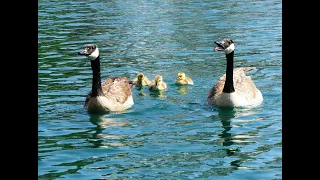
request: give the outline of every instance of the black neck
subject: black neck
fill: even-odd
[[[103,95],[101,84],[101,80],[100,67],[100,56],[98,56],[95,60],[91,60],[91,67],[93,72],[92,85],[92,92],[91,96],[94,97],[100,96]]]
[[[233,63],[234,51],[230,52],[232,53],[226,54],[227,63],[226,70],[226,79],[224,87],[223,92],[227,93],[231,93],[235,91],[233,83]]]

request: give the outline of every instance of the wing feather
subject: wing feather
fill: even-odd
[[[105,95],[107,97],[122,104],[126,102],[129,96],[132,95],[131,91],[132,85],[132,81],[128,80],[130,79],[126,77],[108,77],[110,78],[106,78],[104,82],[101,83],[103,92]]]
[[[257,89],[251,78],[244,73],[254,69],[256,68],[254,67],[242,67],[240,68],[235,68],[233,72],[233,75],[234,87],[237,92],[240,93],[244,94],[248,99],[250,98],[254,98],[257,94]],[[223,90],[226,78],[226,74],[224,74],[216,83],[209,92],[207,99],[209,103],[210,102],[211,102],[219,96],[220,96]]]

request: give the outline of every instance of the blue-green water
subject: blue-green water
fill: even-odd
[[[45,179],[223,179],[282,179],[282,37],[282,12],[281,1],[235,1],[226,1],[152,0],[69,1],[42,0],[38,2],[38,21],[39,27],[38,42],[38,95],[38,179]],[[83,106],[86,95],[91,89],[91,65],[76,54],[86,43],[94,43],[98,45],[101,53],[101,72],[103,78],[110,76],[126,76],[132,78],[141,71],[151,79],[157,74],[161,74],[168,85],[168,90],[160,94],[150,93],[148,89],[133,89],[134,106],[123,113],[112,113],[101,115],[89,115]],[[218,78],[224,73],[226,64],[224,54],[220,52],[213,52],[213,41],[229,37],[236,43],[235,67],[255,66],[257,69],[248,73],[261,91],[265,99],[261,106],[249,109],[243,108],[223,109],[205,104],[207,94]],[[176,86],[174,82],[178,71],[183,71],[195,81],[194,86]]]

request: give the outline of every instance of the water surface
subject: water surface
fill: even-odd
[[[222,1],[154,0],[70,1],[39,0],[38,5],[38,75],[38,179],[223,179],[282,179],[282,52],[281,1]],[[90,63],[75,53],[87,43],[94,43],[98,45],[101,53],[101,73],[103,78],[110,76],[125,76],[134,78],[137,73],[142,72],[152,80],[156,74],[161,74],[168,85],[168,89],[160,94],[152,93],[146,88],[133,90],[134,106],[125,112],[91,115],[83,108],[84,100],[91,87],[91,72]],[[225,72],[225,55],[220,52],[213,52],[213,41],[229,37],[236,43],[235,67],[255,66],[256,70],[248,72],[264,96],[263,104],[255,108],[220,108],[204,104],[207,94],[218,78]],[[183,71],[195,81],[194,86],[176,86],[174,82],[178,71]]]

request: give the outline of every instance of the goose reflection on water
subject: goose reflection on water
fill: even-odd
[[[218,116],[221,121],[222,127],[224,130],[217,136],[220,136],[222,140],[222,146],[224,147],[228,147],[234,145],[240,144],[255,143],[256,141],[251,139],[259,136],[254,135],[244,134],[234,134],[230,133],[230,132],[232,128],[236,128],[240,127],[236,125],[231,125],[232,122],[247,122],[254,121],[255,119],[243,121],[242,120],[238,121],[237,118],[251,115],[257,113],[255,112],[250,110],[250,108],[236,108],[230,107],[226,108],[218,108],[219,114],[218,112]],[[232,147],[234,148],[227,148],[225,149],[227,156],[240,156],[243,158],[230,162],[230,165],[234,166],[239,169],[242,163],[252,160],[249,155],[246,154],[241,152],[241,149]],[[245,168],[246,167],[242,167],[240,168]]]
[[[129,138],[125,135],[112,134],[104,131],[109,128],[111,128],[122,127],[128,125],[128,122],[123,118],[113,118],[111,117],[111,113],[103,115],[101,114],[90,114],[90,122],[95,125],[96,125],[95,132],[89,142],[93,144],[95,148],[107,148],[123,146],[128,146],[128,144],[121,140]]]
[[[225,108],[219,108],[218,111],[219,111],[218,116],[221,121],[222,127],[224,129],[221,134],[218,135],[223,139],[223,146],[229,146],[235,143],[239,143],[256,142],[251,140],[250,141],[245,139],[255,138],[258,136],[244,134],[232,135],[229,131],[234,127],[240,127],[237,125],[231,125],[231,122],[250,122],[255,120],[257,119],[245,120],[240,120],[236,118],[238,118],[247,116],[257,113],[254,111],[252,111],[248,108],[239,108],[227,107],[229,108],[223,107]]]
[[[224,129],[221,134],[218,135],[223,139],[222,144],[224,146],[229,146],[233,144],[234,142],[232,140],[232,135],[228,132],[232,129],[231,124],[232,118],[236,117],[235,116],[235,112],[233,108],[221,108],[219,109],[219,113],[218,115],[221,121],[222,127]]]

